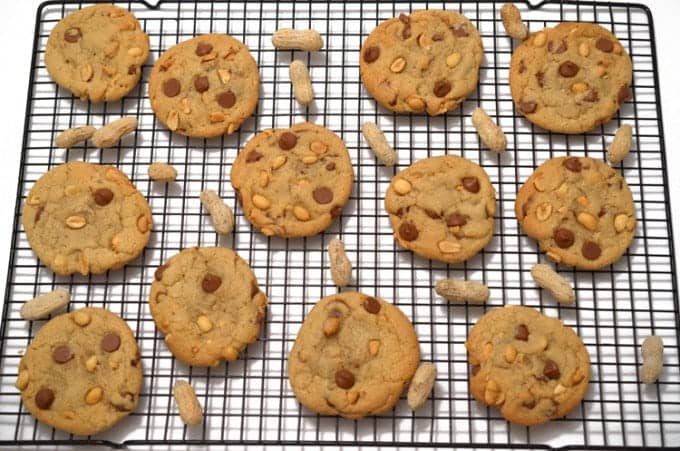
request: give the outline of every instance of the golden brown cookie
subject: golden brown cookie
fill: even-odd
[[[471,365],[470,388],[473,395],[479,402],[498,408],[505,419],[514,423],[529,426],[540,424],[565,415],[580,403],[588,389],[589,379],[589,354],[582,341],[574,331],[559,320],[547,317],[533,308],[521,306],[508,306],[491,310],[480,318],[470,332],[466,344]]]
[[[610,120],[621,104],[631,97],[632,64],[629,56],[612,33],[596,24],[567,22],[532,34],[517,47],[512,55],[510,69],[510,85],[513,99],[519,111],[532,122],[548,130],[563,133],[582,133]]]
[[[519,190],[515,204],[515,213],[525,233],[538,241],[541,248],[553,261],[584,269],[598,269],[613,263],[621,257],[633,240],[636,225],[634,204],[631,192],[623,176],[603,162],[585,157],[556,157],[541,164]]]
[[[298,401],[307,408],[324,415],[339,415],[353,420],[368,415],[374,415],[390,410],[396,403],[416,371],[420,358],[419,345],[413,326],[405,315],[395,306],[387,302],[356,292],[343,292],[319,300],[301,326],[288,360],[288,372],[292,388]]]
[[[482,41],[476,28],[466,17],[453,11],[431,10],[421,10],[384,21],[373,30],[362,46],[360,57],[360,70],[361,78],[368,92],[385,108],[398,112],[426,112],[431,115],[439,115],[457,107],[477,86],[479,70],[483,57]]]

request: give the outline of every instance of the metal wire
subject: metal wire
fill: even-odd
[[[142,82],[124,100],[99,106],[80,101],[53,84],[44,68],[44,49],[49,32],[57,21],[83,4],[50,1],[38,10],[7,287],[0,337],[0,444],[101,444],[118,447],[146,444],[240,443],[244,444],[425,445],[487,448],[630,447],[672,446],[680,440],[680,379],[678,375],[678,306],[652,16],[643,5],[563,2],[534,9],[520,5],[532,31],[566,20],[594,21],[612,30],[634,60],[634,96],[611,122],[581,136],[551,134],[530,124],[514,111],[507,80],[512,44],[499,23],[500,2],[271,2],[164,2],[153,8],[134,2],[121,3],[136,14],[150,38],[153,57],[144,68]],[[344,240],[356,270],[353,288],[393,301],[412,319],[420,340],[423,359],[435,362],[439,372],[433,397],[421,410],[411,413],[402,399],[391,413],[357,422],[317,415],[298,406],[287,381],[286,359],[301,323],[317,299],[337,291],[329,277],[326,243],[337,235]],[[146,380],[137,412],[92,440],[66,435],[36,421],[26,410],[14,385],[21,354],[43,322],[21,321],[18,310],[24,301],[59,286],[72,291],[71,309],[86,305],[103,306],[124,317],[138,336]],[[577,289],[576,306],[559,306],[530,282],[529,267],[545,258],[519,228],[512,209],[516,192],[535,167],[550,157],[567,154],[604,158],[606,147],[621,122],[634,126],[634,152],[615,167],[623,172],[634,194],[638,223],[633,245],[617,263],[596,273],[558,267]],[[119,270],[96,276],[57,277],[37,261],[28,245],[20,220],[21,205],[36,179],[51,167],[72,159],[114,164],[128,174],[152,205],[155,228],[150,244],[139,259]],[[469,394],[465,339],[471,326],[487,309],[509,303],[531,305],[575,328],[591,352],[591,386],[583,403],[565,418],[531,429],[508,424],[497,412],[474,401]],[[284,241],[254,232],[241,213],[227,177],[239,148],[256,132],[268,127],[286,127],[303,119],[331,128],[347,142],[357,176],[353,194],[340,219],[320,236]],[[212,369],[191,368],[175,361],[155,329],[146,303],[154,269],[182,247],[217,244],[231,247],[249,262],[271,301],[261,340],[247,348],[239,361]],[[377,106],[360,84],[358,69],[359,46],[376,24],[399,13],[426,8],[444,8],[462,12],[480,29],[486,53],[478,88],[460,108],[443,116],[397,115]],[[445,153],[459,154],[484,166],[499,194],[494,240],[476,257],[461,265],[449,266],[419,258],[395,244],[382,200],[390,178],[415,160]],[[153,60],[175,43],[205,32],[226,32],[247,43],[259,65],[262,85],[258,110],[235,135],[209,140],[189,139],[171,134],[155,120],[147,95],[147,82]],[[116,148],[102,151],[88,146],[64,151],[54,148],[54,136],[67,127],[87,124],[100,125],[121,115],[135,115],[140,128]],[[449,306],[432,292],[434,281],[447,276],[481,280],[492,289],[488,306]],[[482,148],[468,117],[478,104],[490,112],[508,134],[509,151],[499,157]],[[205,188],[216,189],[237,213],[233,235],[219,239],[200,207],[198,195]],[[639,345],[648,334],[662,335],[665,345],[665,368],[658,384],[647,386],[638,383]],[[204,423],[188,429],[179,419],[170,390],[176,378],[190,378],[206,411]],[[270,34],[282,27],[313,28],[321,32],[326,44],[321,52],[274,51]],[[399,163],[394,170],[378,165],[360,135],[360,124],[367,120],[378,122],[399,153]],[[310,67],[317,100],[310,108],[300,108],[294,100],[286,71],[292,59],[303,59]],[[167,161],[179,170],[179,181],[170,185],[151,183],[145,170],[151,161]]]

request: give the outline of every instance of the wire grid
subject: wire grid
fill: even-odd
[[[54,430],[36,421],[23,406],[14,384],[21,354],[42,323],[21,321],[18,310],[24,301],[59,286],[72,291],[71,310],[86,305],[103,306],[124,317],[137,336],[146,378],[137,412],[95,439],[110,446],[186,443],[411,444],[486,447],[527,447],[668,446],[680,440],[680,379],[678,375],[678,308],[655,55],[652,17],[642,5],[552,3],[535,10],[520,4],[532,31],[565,20],[594,21],[613,31],[634,60],[634,96],[611,122],[583,135],[563,136],[533,126],[514,111],[508,84],[508,70],[512,46],[499,21],[500,2],[454,2],[450,3],[266,2],[165,2],[154,8],[133,1],[120,4],[134,12],[150,37],[152,57],[144,68],[142,82],[123,101],[97,105],[79,101],[50,81],[44,66],[44,49],[49,32],[60,18],[84,4],[47,2],[38,11],[19,186],[0,348],[0,444],[95,443]],[[288,384],[286,359],[304,317],[318,299],[336,292],[329,273],[325,245],[336,235],[344,240],[355,268],[353,289],[393,301],[412,319],[420,341],[423,360],[434,361],[439,371],[433,396],[420,411],[411,412],[403,399],[387,414],[355,421],[319,416],[299,406]],[[634,125],[634,151],[618,168],[624,173],[635,198],[638,225],[633,245],[616,264],[595,272],[558,267],[577,289],[577,306],[563,307],[533,285],[528,269],[544,258],[534,241],[521,234],[513,209],[516,191],[537,165],[556,155],[585,155],[602,159],[617,127],[623,122]],[[103,275],[59,277],[38,263],[28,245],[20,220],[21,205],[36,179],[51,167],[72,159],[114,164],[127,173],[152,205],[155,226],[151,241],[140,258],[123,268]],[[591,355],[591,386],[582,404],[564,418],[533,428],[510,425],[497,412],[474,401],[469,394],[465,339],[470,328],[487,309],[511,303],[530,305],[561,319],[581,335]],[[288,240],[265,237],[251,228],[238,205],[229,182],[230,167],[239,149],[257,131],[270,127],[286,127],[303,119],[331,128],[346,141],[357,176],[352,196],[337,223],[316,237]],[[197,245],[223,245],[233,248],[250,263],[271,303],[260,340],[246,349],[239,361],[210,369],[192,368],[174,360],[155,329],[146,303],[154,269],[182,248]],[[377,106],[360,84],[358,65],[360,43],[378,23],[401,13],[425,8],[461,11],[479,28],[486,51],[478,89],[457,109],[443,116],[397,115]],[[459,154],[484,166],[499,194],[494,239],[479,255],[463,264],[450,266],[418,257],[396,245],[382,199],[392,176],[416,160],[445,153]],[[208,31],[228,33],[247,43],[260,68],[262,88],[257,112],[234,135],[210,140],[191,139],[171,134],[155,120],[147,95],[147,80],[154,60],[171,45]],[[113,150],[100,150],[87,146],[64,151],[54,148],[54,136],[65,128],[87,124],[100,125],[125,114],[137,116],[140,128]],[[444,276],[478,280],[490,286],[492,300],[485,306],[450,306],[432,292],[433,283]],[[508,136],[509,150],[500,157],[482,148],[468,117],[476,106],[482,106],[498,121]],[[215,188],[236,212],[236,228],[232,235],[218,238],[200,206],[199,192]],[[321,52],[275,51],[269,38],[277,28],[314,28],[323,34],[325,45]],[[646,386],[639,384],[640,342],[650,333],[664,337],[665,367],[658,384]],[[186,428],[180,420],[170,390],[177,378],[190,379],[206,412],[201,426]],[[379,165],[359,134],[362,121],[377,121],[399,153],[399,164],[393,169]],[[296,105],[288,78],[288,63],[300,58],[310,66],[316,100],[307,110]],[[168,161],[180,171],[177,183],[151,183],[145,170],[151,161]]]

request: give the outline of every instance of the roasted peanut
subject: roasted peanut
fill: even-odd
[[[24,303],[20,310],[20,316],[26,320],[36,320],[44,318],[67,305],[70,301],[70,292],[59,288],[51,292],[40,295]]]
[[[318,51],[323,45],[323,40],[321,36],[317,31],[310,29],[279,29],[272,35],[272,43],[277,49],[288,50]]]
[[[649,336],[642,342],[641,351],[643,362],[640,372],[641,381],[646,384],[652,384],[658,379],[663,367],[663,341],[661,337],[657,336]]]
[[[91,126],[84,126],[80,127],[70,128],[65,130],[58,135],[55,140],[55,144],[60,148],[68,149],[81,142],[85,142],[92,137],[96,130],[96,128]]]
[[[289,68],[289,73],[294,93],[296,99],[301,105],[306,106],[312,103],[314,99],[314,94],[309,71],[304,62],[297,60],[291,62]]]
[[[387,142],[383,132],[375,123],[369,122],[364,122],[362,126],[362,131],[364,138],[380,161],[387,166],[393,166],[397,160],[397,156],[395,151]]]
[[[175,182],[177,175],[177,170],[172,166],[166,163],[159,162],[155,162],[148,166],[147,173],[151,180],[162,182]]]
[[[612,164],[622,161],[629,153],[632,146],[632,126],[625,124],[620,127],[617,130],[614,138],[608,149],[607,156],[608,161]]]
[[[472,122],[482,142],[491,150],[497,153],[502,153],[506,150],[507,142],[506,137],[501,128],[497,126],[484,110],[478,107],[475,110],[472,115]]]
[[[202,408],[200,404],[193,388],[189,383],[183,380],[178,380],[173,387],[173,393],[181,418],[186,425],[197,425],[202,421],[203,417]]]
[[[423,406],[433,389],[437,373],[436,367],[431,363],[421,363],[415,373],[410,384],[407,396],[407,401],[409,406],[412,410],[416,410]]]
[[[216,231],[220,234],[228,234],[232,232],[234,225],[234,217],[231,208],[223,202],[216,192],[211,190],[205,190],[200,195],[200,199],[204,207],[210,215]]]
[[[562,304],[573,304],[575,300],[575,293],[568,281],[553,270],[550,266],[543,264],[535,264],[531,270],[531,274],[535,282],[541,287],[549,291],[558,302]]]
[[[335,284],[339,287],[343,287],[349,284],[351,278],[352,266],[345,252],[345,248],[344,244],[341,240],[334,238],[328,243],[328,250],[330,261],[330,269],[332,278]]]
[[[507,3],[501,7],[501,19],[506,32],[511,38],[523,40],[528,36],[529,30],[525,23],[522,22],[520,10],[513,4]]]
[[[436,293],[455,304],[463,303],[482,304],[486,302],[489,298],[490,293],[488,287],[482,284],[473,281],[449,279],[438,280],[435,286]]]
[[[115,146],[120,140],[124,136],[135,130],[137,126],[137,119],[133,117],[123,117],[110,123],[95,131],[92,137],[92,142],[96,147],[105,148],[109,148]]]

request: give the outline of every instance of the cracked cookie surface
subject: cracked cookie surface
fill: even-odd
[[[404,14],[380,23],[368,36],[362,47],[360,55],[360,70],[361,78],[368,92],[385,108],[398,112],[426,112],[431,115],[439,115],[455,108],[476,88],[483,56],[482,41],[476,28],[466,17],[456,12],[436,10],[421,10],[408,15]]]
[[[406,316],[395,306],[385,301],[356,292],[343,292],[319,300],[302,324],[288,359],[288,372],[291,385],[298,401],[310,410],[325,415],[339,415],[346,418],[355,419],[388,411],[394,406],[416,371],[420,358],[419,346],[414,328]]]
[[[239,153],[231,169],[231,181],[247,219],[266,236],[295,237],[315,235],[328,227],[341,213],[350,196],[354,179],[354,173],[347,149],[341,138],[326,128],[308,123],[298,123],[287,129],[267,129],[253,137]]]
[[[589,355],[582,341],[574,331],[559,320],[548,317],[533,308],[521,306],[507,306],[503,308],[493,309],[480,318],[471,330],[465,344],[471,366],[470,389],[475,399],[482,403],[498,408],[505,419],[511,422],[528,426],[540,424],[565,415],[580,403],[588,389],[589,379]]]
[[[123,319],[113,313],[101,308],[83,308],[53,318],[42,326],[30,344],[21,360],[16,385],[21,391],[22,400],[27,409],[39,420],[56,428],[77,435],[91,435],[110,427],[136,409],[143,377],[138,345],[131,330]]]
[[[130,181],[124,173],[114,167],[74,161],[54,167],[38,179],[28,194],[23,208],[22,223],[31,248],[42,262],[59,275],[68,275],[78,272],[84,275],[91,273],[96,274],[120,267],[137,257],[143,250],[149,240],[152,223],[151,210],[146,200]]]
[[[156,270],[149,299],[150,309],[157,328],[165,335],[165,341],[174,356],[190,366],[218,366],[221,360],[236,361],[239,352],[249,344],[257,340],[264,318],[267,299],[264,293],[260,291],[255,276],[247,263],[232,250],[221,247],[192,247],[184,250],[172,257]]]
[[[259,76],[258,67],[248,49],[243,43],[228,35],[222,34],[205,34],[177,44],[163,53],[154,65],[149,80],[149,96],[152,107],[158,119],[171,130],[177,133],[192,137],[208,138],[232,133],[238,129],[242,123],[250,117],[256,108],[259,97]]]
[[[102,4],[84,8],[68,15],[57,23],[50,34],[46,45],[45,56],[45,65],[50,76],[57,84],[71,91],[76,97],[94,102],[105,102],[118,100],[130,92],[138,83],[142,74],[142,66],[149,56],[149,38],[144,32],[135,16],[129,12],[114,5]]]
[[[582,133],[610,120],[621,104],[631,97],[632,67],[631,59],[613,34],[597,24],[568,22],[532,34],[517,47],[512,55],[510,67],[510,84],[512,96],[517,109],[530,121],[548,130],[569,134]]]
[[[484,169],[469,160],[453,155],[445,155],[420,160],[394,176],[386,193],[385,208],[389,215],[395,238],[400,245],[423,257],[450,263],[459,263],[471,258],[489,243],[494,232],[495,192]]]
[[[636,224],[634,204],[631,191],[622,175],[603,162],[586,157],[557,157],[547,161],[538,167],[519,190],[515,204],[515,213],[524,232],[529,236],[539,241],[540,247],[552,261],[584,269],[598,269],[617,261],[630,245],[634,237]]]

